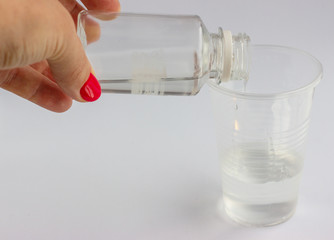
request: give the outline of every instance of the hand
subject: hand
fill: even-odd
[[[84,8],[74,0],[0,0],[0,87],[16,94],[51,111],[60,112],[66,111],[72,104],[72,99],[79,101],[94,101],[101,95],[101,89],[95,77],[91,73],[91,67],[76,32],[75,25],[78,13]],[[118,0],[81,0],[88,9],[112,11],[119,11],[120,7]]]

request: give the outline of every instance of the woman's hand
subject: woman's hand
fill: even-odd
[[[83,8],[74,0],[0,0],[0,87],[12,92],[51,111],[62,112],[70,108],[73,99],[79,101],[95,101],[101,95],[101,89],[96,79],[91,73],[91,67],[80,41],[76,34],[75,24],[78,14]],[[119,11],[120,6],[118,0],[81,0],[88,9],[111,11]]]

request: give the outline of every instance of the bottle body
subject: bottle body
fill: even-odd
[[[178,16],[120,13],[105,13],[90,11],[84,11],[79,14],[78,23],[78,34],[84,45],[88,57],[104,92],[164,95],[195,95],[210,77],[217,77],[217,72],[223,71],[216,66],[223,53],[223,49],[219,49],[219,45],[224,41],[223,37],[210,34],[198,16]],[[99,29],[99,37],[89,44],[89,33],[94,27]]]

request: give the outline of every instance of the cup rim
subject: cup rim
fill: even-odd
[[[278,45],[262,44],[257,44],[250,46],[253,48],[263,47],[267,48],[288,50],[300,53],[311,59],[318,68],[318,72],[312,81],[307,84],[295,89],[288,91],[284,91],[276,93],[272,93],[268,94],[264,93],[250,93],[244,92],[234,91],[230,89],[217,85],[215,79],[209,79],[207,82],[211,89],[215,90],[224,94],[239,98],[260,99],[284,98],[294,94],[296,94],[305,90],[316,87],[319,83],[323,76],[323,69],[322,65],[319,60],[309,53],[303,50],[292,47]]]

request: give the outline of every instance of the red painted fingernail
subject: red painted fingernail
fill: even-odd
[[[101,95],[101,89],[100,85],[95,76],[91,73],[90,74],[88,79],[81,88],[80,90],[80,94],[82,98],[86,101],[91,102],[96,101]]]

